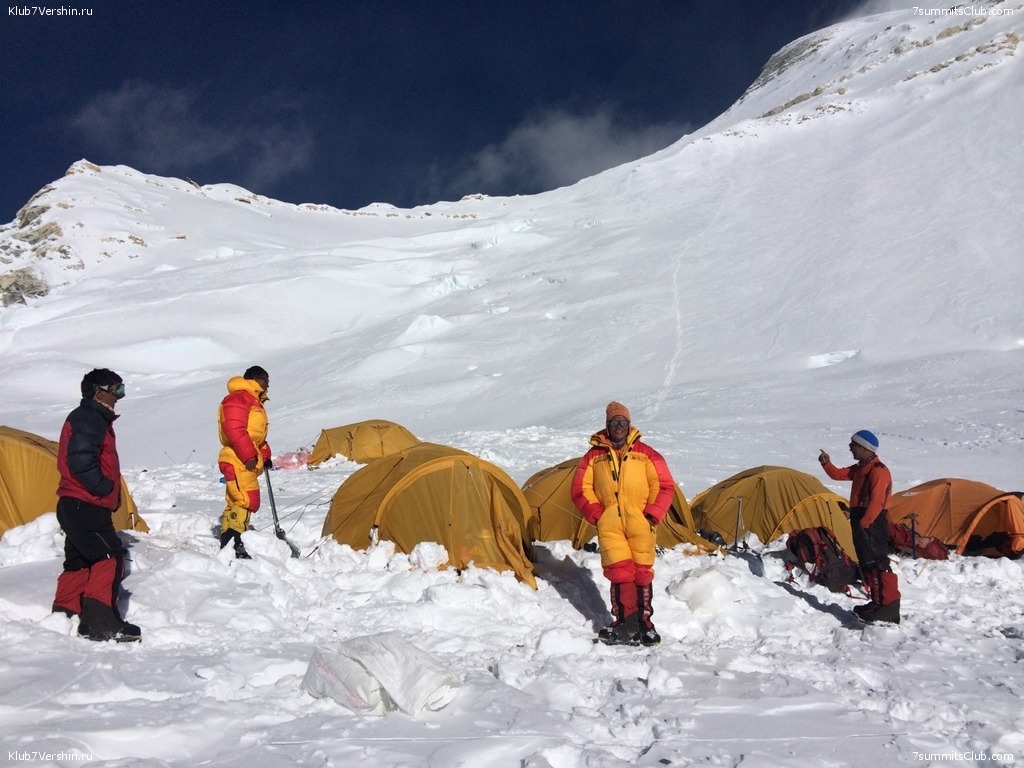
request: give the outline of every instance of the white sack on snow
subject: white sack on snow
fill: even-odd
[[[395,633],[384,633],[376,635],[356,637],[342,643],[335,650],[317,645],[303,681],[303,689],[317,698],[328,697],[356,713],[380,714],[397,709],[414,716],[424,709],[433,711],[443,708],[454,698],[460,684],[453,674],[432,657],[414,646]]]

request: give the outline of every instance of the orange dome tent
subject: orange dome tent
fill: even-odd
[[[938,538],[950,547],[955,547],[958,554],[979,554],[991,556],[1017,556],[1024,552],[1024,503],[1018,494],[1008,493],[983,483],[958,478],[944,478],[930,481],[893,495],[890,513],[890,522],[910,526],[912,514],[917,516],[914,522],[917,535]]]
[[[827,488],[814,476],[788,468],[775,466],[761,466],[745,470],[730,477],[697,495],[692,502],[692,514],[697,529],[717,532],[730,544],[735,543],[738,515],[742,498],[742,517],[740,521],[740,539],[748,532],[754,533],[761,542],[768,543],[785,534],[805,528],[824,526],[830,529],[847,555],[856,560],[850,525],[845,513],[848,508],[847,500]]]
[[[431,443],[420,443],[401,452],[372,461],[346,479],[334,495],[321,533],[356,549],[366,549],[374,538],[392,541],[400,552],[409,553],[420,542],[436,542],[446,547],[450,566],[461,569],[472,563],[479,567],[513,571],[520,580],[536,588],[526,530],[528,506],[515,482],[499,467],[458,449]]]
[[[375,459],[397,453],[420,442],[410,431],[398,424],[387,420],[373,419],[323,430],[314,446],[313,450],[307,461],[307,466],[313,468],[336,455],[342,455],[352,461],[365,464]]]
[[[0,536],[10,529],[30,522],[45,513],[55,511],[57,502],[56,492],[59,480],[57,461],[58,443],[24,431],[0,425]],[[122,478],[122,502],[113,519],[115,529],[148,532],[148,526],[138,513],[137,508]]]

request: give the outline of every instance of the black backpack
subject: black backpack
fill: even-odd
[[[823,526],[795,531],[789,534],[786,544],[788,552],[786,560],[786,569],[791,571],[798,566],[807,574],[812,582],[823,585],[832,591],[850,594],[849,586],[859,580],[859,568],[844,552],[830,529]]]

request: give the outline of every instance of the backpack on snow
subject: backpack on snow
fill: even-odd
[[[849,586],[859,579],[859,568],[846,554],[839,545],[830,529],[823,526],[798,530],[789,534],[786,544],[789,553],[786,559],[786,568],[791,572],[797,565],[807,574],[812,582],[825,586],[833,592],[849,593]]]
[[[911,528],[901,523],[890,523],[889,534],[889,541],[890,547],[900,554],[912,555],[924,559],[947,560],[949,556],[949,550],[940,538],[922,536],[913,532]]]

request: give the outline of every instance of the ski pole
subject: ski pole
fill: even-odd
[[[916,560],[916,520],[918,516],[916,513],[913,513],[908,516],[911,521],[912,549],[912,558]]]

